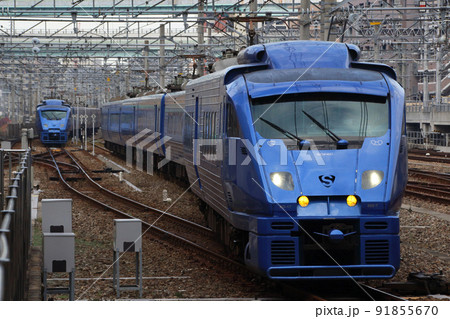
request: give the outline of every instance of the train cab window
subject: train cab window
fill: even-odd
[[[267,138],[291,139],[293,134],[301,139],[313,140],[320,149],[335,149],[339,140],[346,140],[349,144],[348,148],[360,148],[365,138],[383,136],[389,128],[389,105],[386,97],[352,94],[354,95],[337,93],[331,94],[324,93],[318,94],[311,93],[307,94],[300,94],[265,97],[252,100],[251,109],[255,129],[262,137]]]
[[[49,120],[61,120],[65,118],[67,114],[67,112],[66,111],[54,110],[47,110],[45,111],[41,111],[41,116],[46,119]]]
[[[240,135],[239,123],[238,120],[235,108],[234,107],[231,103],[227,103],[227,116],[226,120],[227,126],[227,136],[230,137],[239,137]]]

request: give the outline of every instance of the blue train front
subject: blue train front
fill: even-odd
[[[247,226],[249,237],[244,254],[247,265],[275,279],[360,278],[391,278],[399,267],[399,211],[406,180],[407,161],[404,118],[404,91],[395,80],[395,73],[387,66],[357,62],[359,51],[356,47],[343,44],[297,42],[254,46],[240,54],[240,63],[261,63],[267,65],[267,69],[250,72],[236,77],[227,86],[227,92],[235,107],[241,130],[235,149],[227,148],[242,158],[243,139],[253,144],[251,162],[246,165],[226,165],[224,183],[234,214],[233,220]],[[234,157],[230,152],[224,158]]]
[[[49,100],[45,100],[37,106],[36,123],[37,130],[41,141],[45,145],[62,145],[67,143],[69,134],[71,129],[71,123],[70,119],[71,111],[71,107],[62,100],[50,99]]]
[[[193,192],[201,198],[207,222],[234,254],[239,256],[251,268],[260,273],[279,280],[354,278],[363,279],[392,277],[399,267],[399,211],[407,177],[407,157],[404,110],[404,91],[396,81],[396,74],[389,66],[358,62],[360,52],[357,47],[340,43],[295,41],[252,46],[241,52],[238,58],[239,64],[190,81],[183,92],[151,96],[111,103],[103,108],[102,127],[106,143],[110,148],[125,154],[125,145],[134,147],[137,158],[146,159],[140,152],[153,153],[157,158],[146,166],[157,166],[158,162],[169,155],[171,162],[163,167],[168,174],[188,179]],[[162,148],[157,146],[158,141],[164,141]]]

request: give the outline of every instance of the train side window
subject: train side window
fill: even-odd
[[[238,118],[234,107],[231,103],[227,103],[227,136],[230,137],[238,137],[240,136],[239,131],[240,133]]]

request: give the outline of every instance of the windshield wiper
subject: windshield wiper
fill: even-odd
[[[304,141],[303,139],[288,131],[269,121],[261,117],[259,119],[261,120],[273,128],[277,130],[282,133],[289,138],[295,140],[297,140],[299,144],[303,142]]]
[[[338,149],[343,148],[347,148],[349,142],[341,138],[334,133],[329,129],[322,124],[309,114],[306,111],[302,110],[303,113],[315,124],[320,128],[332,139],[337,143],[338,147]]]

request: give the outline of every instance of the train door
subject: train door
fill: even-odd
[[[244,143],[242,143],[239,124],[235,108],[231,101],[224,98],[223,119],[223,124],[222,128],[224,133],[223,136],[223,151],[222,178],[228,206],[229,210],[234,210],[236,207],[236,201],[237,199],[235,195],[239,193],[237,186],[240,173],[245,176],[245,172],[240,172],[240,163],[242,163],[243,159],[246,155]]]

